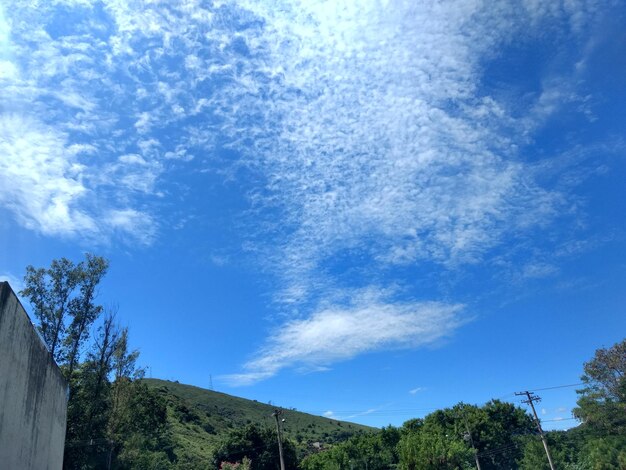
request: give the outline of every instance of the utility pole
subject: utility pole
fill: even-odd
[[[472,434],[470,430],[466,416],[464,415],[463,417],[466,429],[467,435],[468,438],[472,447],[476,465],[477,470],[481,470],[480,461],[479,463],[478,453],[474,443]]]
[[[478,456],[478,452],[476,448],[473,440],[473,436],[470,429],[467,418],[465,410],[461,409],[456,415],[457,418],[462,418],[465,426],[466,432],[463,436],[465,441],[469,441],[473,450],[476,466],[477,470],[481,470],[481,468]]]
[[[516,392],[515,395],[518,396],[526,396],[528,400],[523,400],[523,403],[529,404],[531,406],[537,426],[548,460],[551,470],[555,470],[555,469],[549,450],[546,438],[542,429],[540,421],[537,414],[534,406],[534,402],[539,402],[542,400],[539,396],[532,394],[528,391],[522,392]]]
[[[107,470],[111,470],[112,459],[113,449],[114,442],[111,440],[108,442],[110,447],[109,450],[107,462]]]
[[[274,413],[271,415],[275,417],[277,431],[278,443],[280,463],[280,470],[285,470],[285,466],[284,462],[282,442],[281,422],[285,420],[279,418],[282,414],[282,410],[278,409],[275,409]]]

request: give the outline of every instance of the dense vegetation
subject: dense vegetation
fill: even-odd
[[[30,301],[40,334],[66,377],[69,385],[68,417],[64,469],[202,469],[275,470],[279,465],[276,427],[272,417],[273,406],[173,382],[143,378],[143,371],[136,366],[138,353],[128,348],[128,330],[117,325],[114,312],[106,311],[95,302],[98,285],[108,269],[108,261],[89,254],[78,265],[67,259],[54,260],[49,268],[27,268],[22,295]],[[550,469],[532,415],[509,403],[493,400],[481,407],[462,403],[407,422],[399,428],[390,426],[380,430],[310,415],[292,410],[284,410],[283,448],[286,468],[308,470],[400,469],[404,470],[471,469],[479,465],[482,470],[508,469],[535,470]],[[583,386],[574,415],[583,423],[568,431],[545,433],[556,468],[572,470],[626,470],[626,339],[610,348],[598,350],[593,358],[584,365]]]
[[[276,410],[274,406],[180,383],[155,379],[143,379],[142,382],[162,397],[167,407],[168,425],[171,430],[176,461],[180,468],[207,468],[208,463],[218,458],[212,454],[218,453],[223,461],[239,462],[246,455],[242,441],[254,443],[248,456],[255,466],[259,458],[252,459],[255,451],[259,451],[259,442],[265,443],[261,451],[272,455],[278,451],[274,419],[271,414]],[[294,410],[282,409],[285,422],[281,424],[286,442],[294,451],[297,458],[345,440],[356,434],[371,433],[376,429],[356,424],[339,421],[312,415]],[[247,437],[243,438],[242,433],[247,433]]]
[[[409,420],[400,428],[389,427],[376,434],[357,436],[335,446],[328,451],[306,457],[299,465],[304,470],[339,469],[362,469],[371,470],[397,468],[405,470],[470,469],[477,468],[476,459],[483,470],[494,469],[550,470],[546,455],[531,416],[513,405],[494,400],[481,407],[463,404],[435,412],[422,419]],[[574,413],[583,423],[570,431],[557,431],[545,433],[556,469],[564,470],[626,470],[626,339],[610,348],[598,350],[594,358],[585,365],[582,379],[586,387],[578,391],[580,397]]]

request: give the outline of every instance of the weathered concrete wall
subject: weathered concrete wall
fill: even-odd
[[[25,470],[36,469],[58,470],[62,468],[66,422],[67,401],[66,382],[60,371],[35,330],[28,316],[7,282],[0,282],[0,468]]]

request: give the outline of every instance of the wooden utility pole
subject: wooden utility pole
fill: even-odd
[[[462,436],[464,440],[470,442],[473,452],[477,470],[481,470],[481,468],[478,456],[478,452],[475,446],[472,433],[470,429],[469,424],[467,418],[465,409],[462,409],[457,412],[456,417],[462,419],[465,426],[466,433]]]
[[[479,463],[478,453],[474,443],[472,434],[465,416],[463,416],[464,421],[468,438],[472,447],[476,465],[477,470],[481,470],[480,461]]]
[[[285,467],[283,453],[282,441],[281,422],[285,420],[279,419],[282,414],[282,410],[278,409],[275,409],[274,413],[271,415],[275,417],[276,423],[277,433],[279,453],[280,463],[280,470],[285,470]]]
[[[515,395],[520,396],[526,396],[528,400],[523,400],[523,403],[530,404],[537,426],[548,460],[551,470],[556,470],[552,460],[549,450],[546,438],[542,429],[540,421],[537,414],[534,406],[534,402],[540,402],[541,398],[536,395],[532,394],[528,391],[522,392],[516,392]]]

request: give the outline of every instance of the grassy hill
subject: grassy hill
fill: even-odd
[[[226,436],[231,429],[254,423],[261,427],[275,427],[275,422],[272,416],[275,406],[197,387],[158,379],[143,379],[147,386],[155,390],[166,399],[168,410],[168,419],[174,438],[175,452],[180,460],[198,461],[209,457],[222,438]],[[289,409],[283,409],[285,438],[292,440],[296,445],[299,452],[303,454],[312,450],[317,442],[326,445],[342,441],[357,433],[376,431],[375,428],[347,422],[334,420]]]

